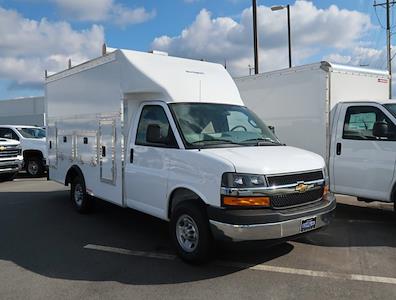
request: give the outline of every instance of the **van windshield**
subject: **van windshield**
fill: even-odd
[[[391,112],[394,117],[396,117],[396,104],[384,104],[384,107],[390,112]]]
[[[241,146],[267,146],[281,145],[278,139],[260,119],[255,114],[245,107],[236,105],[199,103],[174,103],[169,105],[185,144],[186,148],[195,148]]]
[[[46,137],[46,133],[44,129],[40,128],[29,127],[27,128],[17,128],[17,129],[21,135],[25,138],[41,139]]]

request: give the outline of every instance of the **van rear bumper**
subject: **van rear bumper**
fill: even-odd
[[[281,210],[262,209],[240,210],[229,210],[218,208],[208,207],[208,214],[213,235],[218,239],[236,241],[262,240],[279,239],[297,235],[321,228],[329,224],[333,218],[336,205],[335,197],[330,194],[326,200],[322,200],[317,203],[297,208]],[[302,230],[302,225],[305,220],[313,219],[314,217],[316,222],[314,227],[306,230]]]

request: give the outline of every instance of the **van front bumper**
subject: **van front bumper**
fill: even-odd
[[[208,214],[212,232],[216,239],[235,241],[243,241],[264,240],[279,239],[293,236],[321,228],[329,224],[333,218],[336,205],[335,196],[329,193],[326,200],[322,200],[316,203],[296,208],[280,210],[266,209],[258,209],[240,210],[208,207]],[[315,226],[306,230],[302,230],[302,225],[305,220],[309,220],[314,218],[316,222]]]

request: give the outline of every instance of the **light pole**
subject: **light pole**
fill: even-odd
[[[258,38],[257,19],[257,0],[252,0],[252,4],[253,24],[253,29],[254,49],[254,66],[255,74],[258,74],[259,72],[259,67],[258,48]]]
[[[290,12],[290,5],[289,4],[287,5],[272,6],[270,10],[275,11],[282,10],[286,8],[287,10],[288,36],[288,41],[289,59],[289,68],[293,67],[292,66],[292,62],[291,45],[291,37]]]

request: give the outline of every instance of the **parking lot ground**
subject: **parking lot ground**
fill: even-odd
[[[214,261],[202,266],[190,266],[176,258],[168,237],[167,223],[130,209],[125,209],[100,201],[96,202],[95,212],[88,215],[80,215],[74,211],[66,188],[58,184],[42,179],[21,178],[11,182],[0,183],[0,299],[61,299],[65,298],[100,299],[314,299],[396,299],[396,219],[390,205],[375,203],[361,203],[350,197],[337,197],[338,205],[335,221],[325,229],[310,233],[293,241],[281,242],[261,242],[218,245]]]

